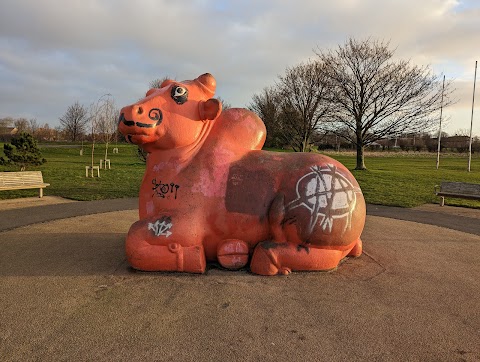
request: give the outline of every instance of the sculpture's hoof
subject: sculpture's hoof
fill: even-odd
[[[293,271],[290,268],[286,267],[281,267],[278,271],[279,274],[284,275],[288,275]]]
[[[253,273],[264,275],[274,275],[278,274],[287,275],[292,271],[327,271],[335,269],[343,258],[348,255],[353,256],[359,256],[362,251],[362,245],[360,239],[341,250],[309,247],[287,243],[279,243],[267,241],[258,244],[254,251],[250,267]]]
[[[354,257],[358,257],[362,254],[363,248],[361,239],[359,238],[356,243],[355,245],[347,255],[347,256]]]
[[[278,262],[276,255],[272,252],[268,246],[272,245],[273,246],[278,245],[272,242],[264,242],[259,244],[258,244],[254,251],[251,262],[250,267],[251,272],[261,275],[270,276],[280,274],[286,275],[292,270],[290,269],[286,270],[286,269],[281,267]],[[285,270],[285,272],[281,272]],[[267,245],[267,247],[264,246]]]
[[[248,264],[249,254],[249,249],[248,245],[245,241],[236,239],[227,239],[222,242],[219,246],[217,250],[217,258],[219,262],[224,268],[231,269],[238,269],[243,267]]]
[[[171,243],[165,246],[142,243],[140,248],[127,240],[127,259],[130,265],[135,269],[145,271],[174,271],[194,273],[204,273],[206,266],[206,261],[203,246],[190,246],[184,247],[177,243]]]

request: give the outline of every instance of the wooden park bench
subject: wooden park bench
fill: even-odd
[[[441,186],[437,185],[435,187],[435,194],[441,198],[440,206],[444,206],[444,198],[447,197],[459,198],[475,200],[480,200],[480,184],[476,184],[461,182],[441,182]]]
[[[0,172],[0,190],[11,190],[39,188],[39,197],[42,198],[43,196],[43,189],[50,185],[50,184],[43,182],[43,177],[41,171],[24,171],[20,172]]]

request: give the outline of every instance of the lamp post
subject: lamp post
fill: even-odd
[[[439,166],[440,154],[441,146],[441,142],[442,122],[443,102],[444,91],[445,79],[445,74],[443,77],[442,91],[441,98],[440,118],[439,127],[438,140],[437,155],[436,168],[438,171]]]
[[[469,139],[469,149],[468,168],[468,172],[472,171],[471,170],[471,166],[472,146],[472,139],[473,119],[474,108],[475,96],[475,90],[476,80],[477,66],[477,62],[476,60],[475,65],[474,79],[473,92],[472,106],[471,117],[470,138]]]

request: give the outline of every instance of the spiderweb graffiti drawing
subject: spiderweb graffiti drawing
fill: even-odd
[[[297,198],[285,206],[288,211],[300,207],[306,207],[310,212],[309,232],[311,233],[318,222],[324,232],[331,233],[335,219],[346,219],[342,233],[351,227],[351,222],[352,214],[356,204],[356,192],[360,192],[360,189],[353,186],[351,182],[333,165],[328,164],[326,167],[315,166],[311,167],[311,172],[303,176],[297,181],[296,188]]]

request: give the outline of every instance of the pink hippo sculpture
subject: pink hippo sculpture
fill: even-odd
[[[132,225],[126,239],[126,255],[133,268],[146,271],[178,271],[200,273],[205,271],[207,261],[218,261],[224,268],[237,269],[250,263],[251,272],[264,275],[287,274],[292,271],[323,270],[334,269],[345,256],[359,256],[362,252],[361,234],[365,223],[366,211],[363,195],[354,177],[342,164],[326,156],[313,153],[278,153],[261,150],[265,140],[266,130],[260,118],[249,110],[236,108],[223,111],[220,102],[213,98],[216,86],[214,77],[207,73],[195,79],[180,82],[167,80],[162,83],[161,88],[149,90],[144,99],[122,109],[119,120],[119,129],[128,141],[140,146],[149,153],[139,197],[139,220]]]

